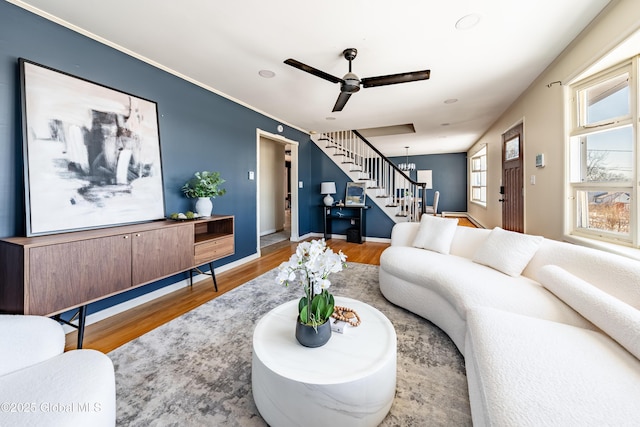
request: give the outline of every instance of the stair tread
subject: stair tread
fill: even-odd
[[[413,206],[415,202],[404,198],[397,197],[396,187],[392,182],[386,183],[382,176],[383,172],[382,165],[388,165],[388,160],[385,156],[372,155],[366,147],[367,142],[356,138],[342,139],[347,134],[337,133],[328,133],[323,135],[316,141],[327,156],[342,156],[342,158],[333,160],[335,164],[348,166],[339,166],[350,176],[352,181],[363,183],[368,193],[378,206],[383,209],[392,221],[396,222],[417,221]],[[415,187],[407,184],[401,185],[411,190]]]

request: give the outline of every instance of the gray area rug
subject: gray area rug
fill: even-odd
[[[117,395],[117,426],[266,426],[254,403],[251,391],[252,334],[255,323],[267,312],[282,303],[301,297],[301,289],[294,287],[285,288],[275,283],[276,269],[253,280],[134,340],[108,354],[115,366]],[[379,291],[377,266],[349,262],[346,269],[331,276],[332,292],[336,295],[358,299],[375,307],[387,316],[395,327],[398,339],[397,378],[396,396],[390,412],[381,425],[386,426],[464,426],[471,424],[464,360],[448,336],[429,322],[386,301]]]

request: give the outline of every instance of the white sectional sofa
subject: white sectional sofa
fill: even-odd
[[[465,358],[473,424],[477,426],[610,426],[640,425],[640,262],[605,252],[542,238],[504,231],[458,227],[457,220],[424,215],[420,223],[398,223],[393,229],[390,246],[381,255],[379,279],[381,292],[388,300],[429,320],[447,333]]]

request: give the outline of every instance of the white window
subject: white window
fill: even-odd
[[[486,156],[487,150],[485,146],[471,157],[470,166],[470,198],[471,202],[486,206],[486,197],[487,193],[486,189],[487,173],[487,160]]]
[[[572,86],[571,99],[572,117],[569,153],[569,172],[572,206],[571,233],[576,235],[638,246],[638,227],[633,223],[637,215],[637,202],[634,198],[637,190],[636,165],[639,159],[636,123],[638,122],[636,82],[633,70],[637,70],[635,63],[637,58],[628,63],[598,74]]]

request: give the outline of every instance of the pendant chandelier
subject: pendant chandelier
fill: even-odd
[[[408,155],[408,151],[409,147],[407,146],[405,147],[406,151],[406,163],[400,163],[399,165],[399,169],[403,171],[411,171],[416,169],[416,167],[415,163],[409,163]]]

